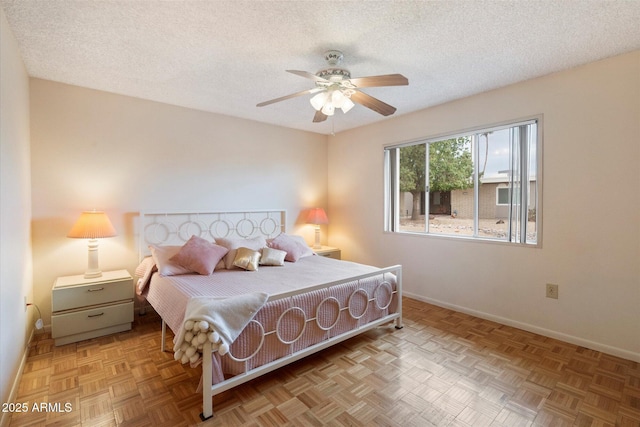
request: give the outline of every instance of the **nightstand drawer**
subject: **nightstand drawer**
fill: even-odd
[[[315,248],[313,249],[316,254],[324,257],[336,259],[340,260],[341,258],[341,250],[337,248],[325,246],[320,247],[322,248]]]
[[[318,253],[319,256],[321,256],[334,259],[341,259],[341,254],[340,250],[335,250],[337,251],[333,251],[322,253]]]
[[[90,331],[96,331],[116,325],[129,324],[133,321],[133,302],[129,301],[120,304],[110,305],[77,311],[73,311],[61,314],[54,314],[52,317],[52,338],[58,338],[63,336],[79,334]]]
[[[129,278],[107,283],[97,283],[75,286],[71,286],[64,288],[57,288],[52,294],[52,311],[57,312],[82,307],[103,304],[116,301],[131,299],[134,297],[132,279]]]

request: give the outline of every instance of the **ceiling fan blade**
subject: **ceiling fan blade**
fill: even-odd
[[[400,74],[390,74],[388,75],[383,75],[366,77],[354,78],[349,79],[352,84],[359,88],[366,87],[398,86],[403,85],[408,85],[408,79]]]
[[[393,114],[396,110],[396,108],[377,99],[365,93],[359,91],[355,91],[350,98],[352,101],[362,105],[384,116],[388,116]]]
[[[299,92],[288,95],[267,101],[257,104],[257,107],[261,107],[292,98],[300,96],[309,94],[313,94],[327,89],[323,88],[315,87],[317,88],[314,88]]]
[[[313,121],[315,123],[322,122],[326,120],[328,116],[323,113],[319,110],[320,111],[316,111]]]
[[[294,70],[284,70],[290,73],[316,81],[323,82],[328,82],[328,80],[321,77],[319,77],[312,73],[304,71]]]

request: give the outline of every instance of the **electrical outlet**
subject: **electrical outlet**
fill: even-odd
[[[553,284],[547,283],[546,286],[546,296],[547,298],[558,299],[559,293],[558,285],[557,284]]]

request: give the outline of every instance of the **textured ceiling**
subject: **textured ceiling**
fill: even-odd
[[[0,0],[20,48],[29,76],[325,134],[365,125],[385,118],[359,104],[346,115],[339,111],[325,123],[311,123],[314,111],[305,96],[258,108],[257,103],[314,87],[312,81],[284,71],[290,69],[314,72],[325,67],[323,52],[332,48],[344,51],[344,65],[354,77],[399,73],[409,78],[409,86],[362,89],[369,94],[397,107],[396,116],[614,55],[640,49],[640,2],[636,1],[220,1],[95,0]]]

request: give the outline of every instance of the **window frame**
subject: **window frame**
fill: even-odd
[[[538,248],[542,247],[543,235],[542,231],[543,157],[543,115],[540,114],[483,126],[479,126],[460,131],[456,131],[407,141],[383,145],[384,177],[384,220],[383,229],[385,233],[420,236],[431,238],[440,238],[501,244]],[[472,150],[474,158],[473,186],[472,190],[474,194],[474,235],[460,235],[433,233],[429,232],[428,219],[425,219],[425,231],[410,231],[400,230],[400,198],[399,181],[400,158],[398,149],[415,145],[427,144],[426,152],[429,153],[428,144],[466,136],[473,136]],[[532,242],[526,240],[526,228],[522,231],[525,241],[494,239],[477,235],[479,216],[478,208],[479,198],[479,177],[478,167],[479,149],[475,136],[482,133],[515,128],[532,123],[536,124],[536,141],[535,151],[536,161],[535,188],[532,193],[528,178],[526,186],[520,186],[521,190],[520,200],[525,195],[527,202],[527,209],[520,215],[520,219],[527,219],[528,208],[532,198],[535,198],[536,221],[535,219],[536,241]],[[527,164],[527,176],[530,163],[530,154],[529,150],[519,158],[519,164]],[[428,180],[424,187],[428,198],[429,190]],[[498,191],[496,187],[496,206],[498,201]],[[512,188],[510,183],[504,188]]]

